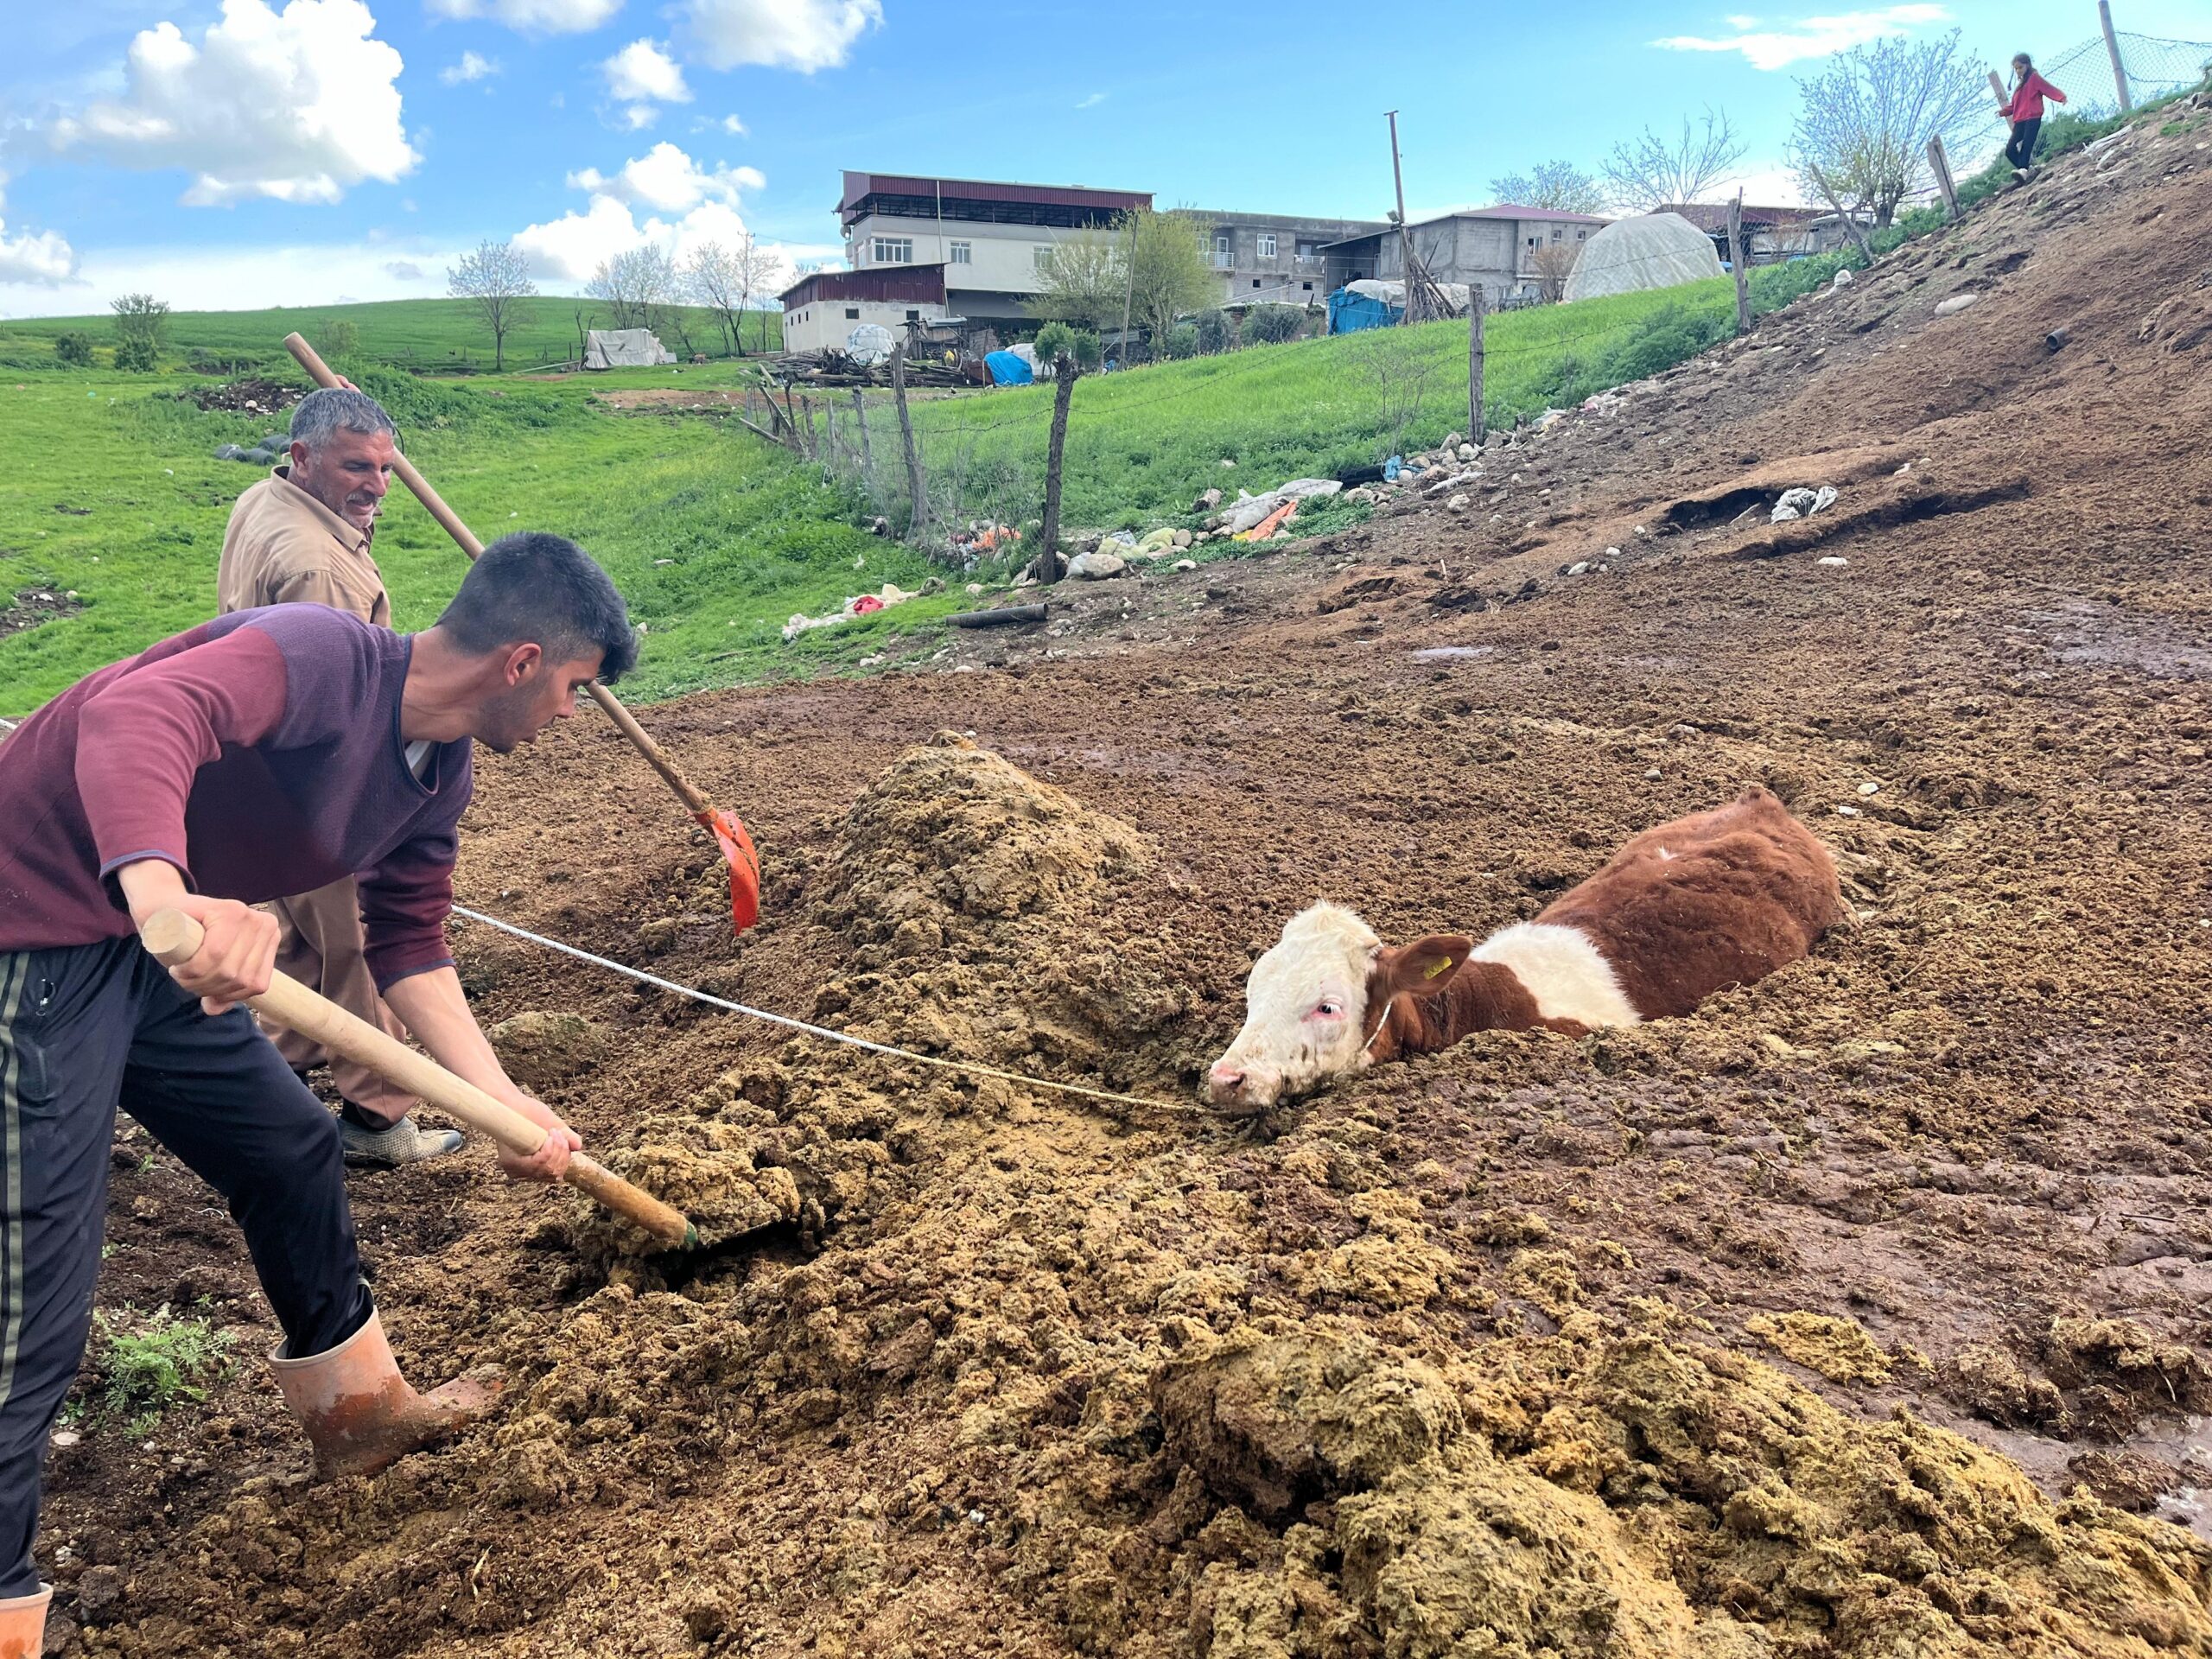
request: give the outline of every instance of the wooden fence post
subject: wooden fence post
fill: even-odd
[[[1049,584],[1059,580],[1060,566],[1058,547],[1061,506],[1063,457],[1073,387],[1080,372],[1070,354],[1061,353],[1055,361],[1056,388],[1048,449],[1048,472],[1044,516],[1036,563],[1038,580]]]
[[[1739,337],[1751,332],[1752,323],[1742,227],[1743,197],[1741,189],[1728,205],[1728,232],[1737,305],[1737,333]]]
[[[900,430],[912,502],[909,538],[918,542],[926,537],[930,517],[925,475],[916,442],[906,397],[906,346],[903,341],[895,346],[891,360],[892,385]]]
[[[1810,175],[1824,197],[1843,223],[1865,259],[1871,264],[1874,257],[1870,243],[1854,217],[1846,212],[1834,189],[1817,165],[1808,163]]]
[[[2098,7],[2102,33],[2107,45],[2120,109],[2125,113],[2133,109],[2130,88],[2113,23],[2109,0],[2099,0]],[[2028,160],[2032,164],[2032,156]]]
[[[1485,293],[1481,283],[1470,286],[1469,312],[1470,321],[1469,360],[1470,364],[1469,423],[1470,441],[1479,448],[1484,441],[1485,320]]]
[[[864,486],[873,500],[875,494],[875,484],[870,438],[867,422],[864,394],[860,387],[851,389],[852,401],[859,432],[860,449]]]
[[[1931,136],[1927,147],[1928,158],[1945,207],[1947,218],[1955,223],[1960,217],[1957,193],[1942,137],[1939,134]]]

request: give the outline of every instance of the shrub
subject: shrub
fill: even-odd
[[[58,334],[54,342],[54,355],[63,364],[76,366],[89,366],[92,362],[92,345],[89,337],[81,332],[71,331]]]
[[[1207,354],[1214,354],[1228,351],[1234,345],[1235,334],[1233,321],[1224,310],[1216,309],[1199,313],[1191,323],[1197,334],[1198,350]]]
[[[96,1317],[105,1344],[99,1363],[105,1381],[101,1402],[108,1414],[130,1421],[134,1427],[144,1429],[167,1408],[181,1401],[195,1402],[206,1397],[206,1383],[217,1379],[228,1369],[232,1338],[203,1319],[176,1319],[166,1306],[156,1310],[136,1332],[121,1328],[104,1313]]]
[[[1096,372],[1102,367],[1103,359],[1103,340],[1097,333],[1079,329],[1074,334],[1072,353],[1078,366],[1086,372]]]
[[[1727,337],[1733,320],[1712,310],[1700,311],[1681,304],[1670,304],[1641,319],[1599,368],[1598,378],[1605,385],[1620,385],[1646,378],[1685,361]]]
[[[1246,313],[1243,326],[1243,335],[1246,343],[1280,343],[1296,338],[1305,318],[1299,308],[1288,305],[1268,303],[1254,307]]]
[[[1065,321],[1053,321],[1044,325],[1036,336],[1034,346],[1038,369],[1042,373],[1050,374],[1060,356],[1066,355],[1073,359],[1079,370],[1095,366],[1097,337],[1094,334],[1085,334]],[[1088,339],[1094,357],[1091,362],[1085,362],[1081,342]]]
[[[142,335],[134,335],[121,340],[115,347],[115,366],[121,372],[143,373],[156,372],[159,365],[159,350],[153,340]]]
[[[361,346],[359,326],[352,321],[326,319],[320,327],[321,352],[327,358],[348,358],[357,355]]]
[[[1186,322],[1179,325],[1169,334],[1165,343],[1164,355],[1170,359],[1188,359],[1198,355],[1201,347],[1201,333],[1197,324]]]

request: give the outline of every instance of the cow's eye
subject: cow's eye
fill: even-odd
[[[1325,1000],[1317,1005],[1313,1012],[1318,1018],[1338,1018],[1343,1015],[1344,1010],[1341,1004],[1332,1000]]]

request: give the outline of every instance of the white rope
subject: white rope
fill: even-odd
[[[1090,1098],[1158,1109],[1178,1110],[1172,1103],[1022,1075],[978,1064],[915,1052],[726,1000],[534,932],[455,904],[453,913],[632,979],[720,1009],[759,1019],[794,1031],[887,1057],[1015,1084],[1028,1088],[1054,1090]]]

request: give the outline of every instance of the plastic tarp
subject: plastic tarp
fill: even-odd
[[[984,361],[995,385],[1014,385],[1033,384],[1036,376],[1031,365],[1014,351],[1001,350],[988,353]]]
[[[1332,292],[1327,298],[1329,334],[1335,335],[1392,326],[1399,321],[1403,308],[1346,288]]]
[[[673,364],[676,359],[649,329],[589,331],[583,365],[588,371],[633,366],[655,366]]]
[[[1679,214],[1663,213],[1623,219],[1601,230],[1586,243],[1566,285],[1564,297],[1567,302],[1670,287],[1725,275],[1711,238]]]

